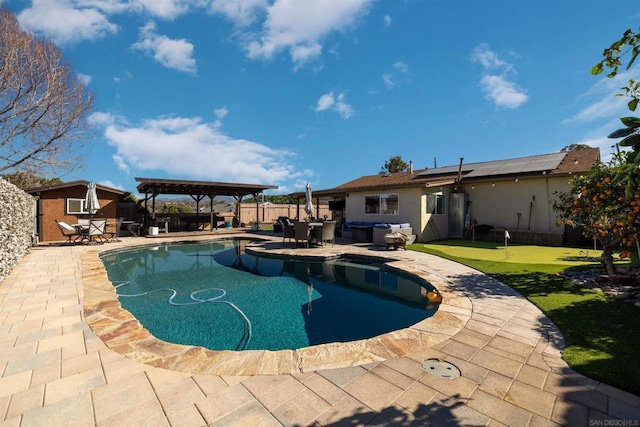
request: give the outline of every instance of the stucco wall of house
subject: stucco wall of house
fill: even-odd
[[[415,188],[393,189],[386,191],[381,191],[377,190],[360,192],[350,192],[346,198],[345,209],[345,221],[363,221],[381,223],[410,223],[413,228],[413,234],[419,234],[419,230],[421,225],[421,188],[413,187]],[[371,196],[380,195],[383,194],[398,194],[398,215],[365,214],[365,196]]]
[[[85,198],[87,187],[80,185],[78,186],[68,187],[44,191],[40,194],[39,207],[39,240],[43,242],[54,241],[62,241],[67,239],[62,234],[55,221],[56,220],[65,222],[69,224],[76,224],[79,218],[89,218],[89,215],[84,215],[68,214],[66,210],[66,202],[67,198],[81,199]],[[100,218],[113,219],[117,218],[117,205],[118,195],[101,189],[97,189],[97,194],[100,206],[101,207],[93,217]]]
[[[539,176],[541,177],[485,181],[462,185],[445,185],[441,187],[416,187],[384,191],[350,192],[346,200],[345,212],[347,221],[398,222],[410,222],[417,242],[425,242],[449,237],[449,216],[451,192],[457,187],[457,191],[463,191],[467,193],[471,211],[470,218],[480,224],[486,224],[498,228],[506,228],[507,230],[562,234],[565,227],[556,225],[557,215],[553,209],[553,202],[557,199],[556,192],[570,190],[569,177],[559,177]],[[364,214],[365,195],[399,194],[399,215]],[[446,210],[444,215],[436,215],[429,213],[427,202],[429,194],[441,194],[445,196]]]
[[[29,251],[29,249],[33,243],[34,229],[34,214],[35,202],[33,197],[0,177],[0,282],[2,282],[15,266]]]
[[[556,225],[557,214],[553,211],[553,203],[557,198],[555,191],[566,191],[570,189],[568,177],[546,178],[510,180],[475,183],[473,186],[466,184],[465,189],[469,196],[471,215],[471,220],[476,220],[478,224],[486,224],[496,227],[503,227],[509,230],[515,230],[550,233],[562,233],[564,228]]]

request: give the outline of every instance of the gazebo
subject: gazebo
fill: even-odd
[[[151,203],[151,219],[155,219],[156,215],[155,201],[158,195],[189,195],[196,203],[196,212],[199,212],[199,205],[202,200],[208,197],[210,202],[210,228],[213,229],[215,221],[214,222],[213,199],[217,196],[226,196],[233,197],[236,201],[236,211],[235,215],[239,218],[242,198],[248,195],[253,195],[256,199],[256,213],[259,209],[258,195],[268,189],[277,189],[278,186],[270,185],[216,182],[147,178],[134,178],[139,183],[137,189],[140,194],[144,194],[144,199],[145,210],[149,213],[148,206],[149,200]],[[149,224],[149,219],[147,216],[145,223]]]

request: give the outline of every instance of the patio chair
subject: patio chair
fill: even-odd
[[[320,229],[320,234],[318,239],[321,245],[324,246],[324,243],[330,241],[332,242],[332,247],[335,243],[335,237],[336,221],[324,221],[322,227],[321,231]]]
[[[306,242],[307,249],[309,247],[310,235],[310,228],[308,222],[303,222],[299,221],[294,223],[294,238],[297,246],[299,240],[300,241]]]
[[[97,220],[90,220],[89,229],[87,235],[89,242],[93,241],[101,243],[108,241],[105,236],[106,219],[101,219]]]
[[[65,222],[54,220],[59,228],[64,237],[67,237],[68,241],[66,242],[70,244],[76,242],[79,238],[83,237],[84,234],[82,229],[77,227],[73,227]]]
[[[111,223],[107,224],[108,230],[105,230],[105,234],[109,234],[109,237],[105,239],[109,242],[121,241],[117,238],[119,237],[119,233],[124,217],[119,217],[116,221],[115,223]]]
[[[279,218],[278,222],[280,225],[282,229],[283,235],[283,246],[286,240],[288,237],[289,241],[290,241],[295,238],[295,229],[293,224],[290,224]]]
[[[169,231],[169,226],[171,219],[170,217],[160,217],[156,218],[156,223],[158,227],[160,232],[168,233]]]

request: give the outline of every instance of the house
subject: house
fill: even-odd
[[[37,198],[35,225],[39,242],[59,241],[64,239],[55,221],[56,220],[65,222],[69,224],[76,224],[81,218],[90,218],[90,214],[85,210],[85,197],[89,181],[79,180],[56,185],[49,185],[25,190]],[[110,218],[114,219],[120,216],[118,212],[118,203],[127,193],[121,190],[108,187],[98,184],[96,188],[100,209],[92,216],[98,218]]]
[[[567,235],[563,226],[556,225],[557,216],[552,207],[556,192],[570,190],[570,178],[577,174],[585,174],[600,158],[600,150],[591,148],[502,160],[464,164],[462,158],[459,165],[414,171],[412,164],[408,171],[395,173],[364,176],[331,189],[314,191],[314,197],[332,197],[334,206],[344,208],[340,214],[345,222],[388,223],[410,223],[418,243],[447,238],[475,237],[475,225],[484,225],[477,228],[478,232],[483,232],[491,228],[495,230],[477,237],[504,239],[504,230],[508,230],[513,241],[555,245],[565,244]]]

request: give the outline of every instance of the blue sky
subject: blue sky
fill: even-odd
[[[96,137],[85,144],[85,167],[62,179],[86,179],[135,193],[135,176],[279,185],[278,194],[304,190],[307,180],[316,189],[328,189],[364,175],[376,174],[391,156],[400,156],[416,168],[456,165],[462,156],[467,163],[555,152],[574,142],[600,147],[604,159],[610,155],[613,141],[605,137],[620,126],[620,116],[630,115],[624,98],[614,96],[638,70],[623,73],[615,80],[589,74],[592,66],[601,59],[602,52],[628,28],[638,30],[640,7],[636,1],[565,0],[561,1],[333,0],[3,0],[24,28],[54,41],[97,99],[90,121]]]

